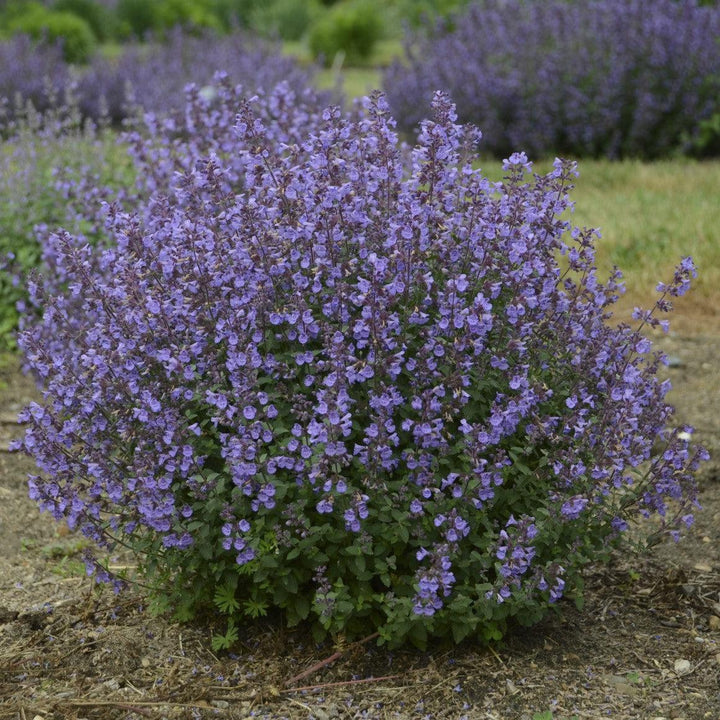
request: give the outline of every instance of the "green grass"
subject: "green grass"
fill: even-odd
[[[354,66],[348,67],[343,64],[338,67],[322,68],[318,71],[316,79],[317,86],[323,89],[334,89],[340,85],[348,104],[355,98],[369,94],[373,90],[380,88],[382,81],[382,70],[401,54],[402,48],[401,40],[395,39],[387,39],[379,41],[374,52],[367,62],[360,66]],[[295,57],[303,64],[308,65],[313,62],[306,42],[296,42],[283,44],[283,50],[285,54]]]
[[[696,162],[678,159],[651,163],[635,161],[614,162],[606,161],[579,161],[580,174],[574,194],[576,205],[573,221],[578,225],[600,228],[602,236],[598,244],[598,267],[606,272],[616,263],[625,273],[629,299],[655,298],[654,288],[658,281],[668,281],[681,256],[692,255],[698,268],[698,276],[691,295],[696,305],[714,306],[720,292],[720,213],[718,199],[720,187],[720,162]]]
[[[698,268],[698,277],[689,296],[681,302],[713,314],[720,300],[720,161],[700,162],[684,159],[644,162],[632,160],[618,161],[584,159],[577,162],[580,174],[570,195],[576,206],[569,218],[575,226],[599,228],[601,236],[597,243],[597,264],[602,280],[616,264],[624,273],[627,292],[621,306],[652,304],[657,296],[654,289],[658,282],[670,280],[675,266],[683,255],[692,255]],[[500,179],[503,173],[497,160],[484,160],[482,170],[493,179]],[[538,172],[548,171],[552,164],[547,161],[535,164]]]

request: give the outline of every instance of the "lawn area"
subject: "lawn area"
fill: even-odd
[[[583,159],[578,161],[579,176],[571,195],[576,205],[570,220],[576,226],[597,228],[601,236],[597,243],[597,260],[600,277],[605,278],[615,264],[621,269],[625,277],[627,292],[619,306],[624,309],[640,304],[652,304],[657,296],[654,289],[658,282],[668,280],[681,256],[692,255],[698,270],[698,276],[689,295],[678,301],[677,306],[682,311],[716,318],[720,300],[720,214],[718,199],[720,184],[720,161],[701,162],[680,158],[652,162],[633,160],[618,161]],[[499,180],[503,173],[497,161],[489,158],[481,169],[492,179]],[[545,173],[551,166],[551,161],[537,162],[536,169]]]

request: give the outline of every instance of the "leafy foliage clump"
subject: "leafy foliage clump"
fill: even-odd
[[[474,165],[478,132],[456,124],[453,105],[437,94],[432,119],[423,122],[415,148],[400,145],[382,96],[371,98],[362,113],[349,118],[332,108],[317,116],[279,103],[277,95],[239,103],[231,140],[206,146],[189,140],[185,129],[201,127],[192,108],[184,126],[168,126],[144,145],[147,167],[157,163],[156,190],[130,212],[118,203],[107,207],[108,247],[94,250],[64,232],[53,238],[58,278],[32,282],[33,297],[45,314],[25,329],[19,342],[44,391],[44,401],[23,411],[28,432],[18,446],[34,456],[41,472],[30,479],[30,492],[42,508],[111,550],[120,542],[136,551],[157,603],[185,619],[207,605],[221,609],[230,622],[215,647],[232,644],[240,621],[280,607],[290,625],[309,620],[317,634],[358,636],[377,630],[383,643],[424,642],[431,636],[499,638],[513,622],[534,624],[567,592],[581,593],[580,569],[610,552],[636,517],[659,515],[659,532],[677,533],[697,501],[693,472],[706,453],[667,426],[673,412],[664,400],[668,386],[655,376],[661,358],[637,331],[609,324],[609,308],[620,293],[619,272],[601,285],[593,263],[594,232],[573,228],[563,219],[575,166],[560,160],[546,176],[532,176],[526,156],[514,153],[505,163],[506,180],[491,184]],[[668,311],[670,297],[684,293],[695,268],[685,258],[655,308]],[[95,559],[88,562],[103,580],[111,576]],[[658,323],[651,312],[637,311],[642,322]]]
[[[444,88],[456,102],[460,119],[482,127],[486,151],[502,157],[519,148],[536,155],[639,157],[654,158],[666,155],[680,147],[684,133],[694,137],[700,124],[718,111],[720,80],[720,5],[702,7],[693,2],[669,0],[479,0],[456,16],[415,33],[408,40],[406,57],[390,66],[383,81],[391,108],[404,130],[412,130],[425,115],[434,89]]]
[[[338,4],[322,15],[312,28],[309,39],[310,49],[315,57],[321,57],[327,66],[334,63],[339,56],[349,64],[356,64],[368,59],[382,34],[383,30],[379,7],[371,0],[353,0],[353,2]]]

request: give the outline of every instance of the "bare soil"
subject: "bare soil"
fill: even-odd
[[[693,424],[712,457],[699,474],[703,509],[683,542],[657,545],[648,557],[618,556],[609,564],[587,572],[586,605],[581,613],[569,602],[560,603],[560,612],[533,629],[517,633],[496,647],[436,645],[424,653],[413,649],[391,652],[373,645],[317,646],[306,632],[285,630],[271,620],[245,628],[233,653],[214,654],[211,650],[212,621],[181,626],[146,614],[142,596],[134,591],[117,596],[94,587],[83,574],[79,556],[83,541],[41,514],[27,497],[25,477],[33,468],[28,458],[0,452],[0,719],[29,720],[172,718],[378,718],[557,720],[579,718],[720,720],[720,334],[692,334],[705,325],[690,321],[681,324],[683,334],[658,337],[657,342],[673,359],[666,371],[675,386],[669,399],[676,405],[678,421]],[[0,368],[0,440],[3,446],[21,431],[14,419],[19,408],[36,394],[31,382],[21,376],[14,361]]]

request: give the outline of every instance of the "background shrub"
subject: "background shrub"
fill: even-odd
[[[397,0],[392,4],[399,19],[414,28],[421,27],[426,23],[440,17],[448,19],[468,4],[470,0]]]
[[[311,31],[309,41],[313,56],[322,58],[326,65],[330,65],[341,52],[349,65],[361,62],[369,57],[382,34],[382,26],[379,9],[376,4],[368,0],[351,0],[338,3],[321,16]]]
[[[27,6],[24,12],[13,19],[9,29],[14,33],[26,34],[37,41],[43,41],[50,44],[61,43],[65,60],[71,63],[84,63],[90,58],[95,44],[95,40],[92,30],[86,21],[70,12],[51,11],[38,4],[32,3]]]
[[[459,116],[483,128],[486,150],[502,157],[520,147],[535,155],[639,156],[652,158],[668,154],[677,148],[684,132],[694,134],[698,125],[718,110],[720,74],[720,8],[670,0],[584,0],[577,2],[518,0],[478,0],[448,28],[443,22],[410,38],[405,59],[394,64],[383,78],[391,107],[405,130],[412,130],[420,120],[435,89],[445,88],[457,103]]]
[[[225,31],[233,31],[242,28],[246,29],[251,25],[250,20],[255,4],[247,0],[212,0],[212,7],[213,13],[216,17]]]
[[[310,27],[322,13],[322,9],[318,0],[272,0],[266,3],[258,3],[251,13],[250,22],[253,28],[260,32],[266,37],[274,37],[289,41],[296,41],[301,39],[308,31]]]
[[[687,134],[684,136],[686,152],[693,156],[703,158],[720,156],[720,112],[716,112],[710,117],[701,121],[695,131],[693,135]]]
[[[122,28],[128,34],[140,40],[144,39],[150,34],[157,32],[160,28],[160,19],[158,9],[158,3],[144,0],[118,0],[116,7],[116,14]]]
[[[195,0],[161,0],[157,5],[158,26],[163,29],[171,29],[177,26],[181,27],[186,31],[210,30],[221,30],[221,24],[212,12],[210,2],[199,2]]]
[[[52,108],[68,113],[79,112],[82,117],[100,125],[108,123],[118,126],[126,119],[134,117],[142,110],[162,114],[185,107],[185,85],[194,83],[211,94],[214,75],[221,71],[227,74],[233,84],[244,84],[248,93],[260,88],[271,88],[283,81],[299,95],[309,94],[315,68],[303,68],[293,59],[282,54],[276,44],[254,38],[247,32],[219,37],[209,32],[188,36],[179,26],[168,32],[164,43],[150,46],[126,45],[119,56],[111,60],[101,55],[95,55],[91,63],[78,74],[71,71],[58,45],[37,44],[26,36],[17,36],[0,43],[0,132],[13,132],[7,129],[19,108],[22,114],[28,102],[41,114]],[[313,91],[317,104],[329,101],[330,93]]]
[[[158,189],[128,213],[118,202],[107,208],[112,243],[97,251],[64,232],[52,237],[55,275],[29,286],[44,315],[21,335],[21,345],[44,390],[44,401],[23,412],[28,431],[20,446],[35,457],[39,468],[29,490],[42,507],[111,549],[118,538],[136,548],[158,604],[184,618],[210,605],[228,614],[228,630],[214,645],[227,648],[238,636],[237,621],[281,607],[289,624],[310,619],[317,636],[379,631],[381,642],[424,644],[428,636],[499,638],[512,622],[535,623],[566,592],[580,593],[579,569],[607,554],[634,518],[657,514],[660,535],[690,522],[697,491],[691,474],[706,453],[688,446],[687,435],[666,429],[673,410],[663,400],[669,386],[655,377],[660,360],[640,333],[606,321],[620,290],[618,272],[603,286],[595,275],[593,232],[574,229],[563,219],[575,166],[558,160],[549,175],[532,178],[526,156],[514,153],[505,164],[506,180],[494,185],[475,169],[477,132],[458,126],[447,98],[436,96],[433,120],[424,122],[407,164],[382,99],[376,98],[353,120],[334,108],[315,115],[288,102],[283,91],[239,104],[234,127],[215,134],[233,141],[205,147],[203,127],[225,127],[228,115],[196,95],[181,125],[168,121],[145,142],[139,133],[135,153],[163,169],[178,162],[182,172],[161,172]],[[671,297],[685,293],[695,268],[685,257],[654,309],[669,310]],[[637,311],[640,322],[658,324],[650,312]]]
[[[95,38],[102,42],[108,41],[115,33],[115,15],[110,9],[95,0],[55,0],[51,7],[52,11],[70,13],[85,21],[91,29]]]

